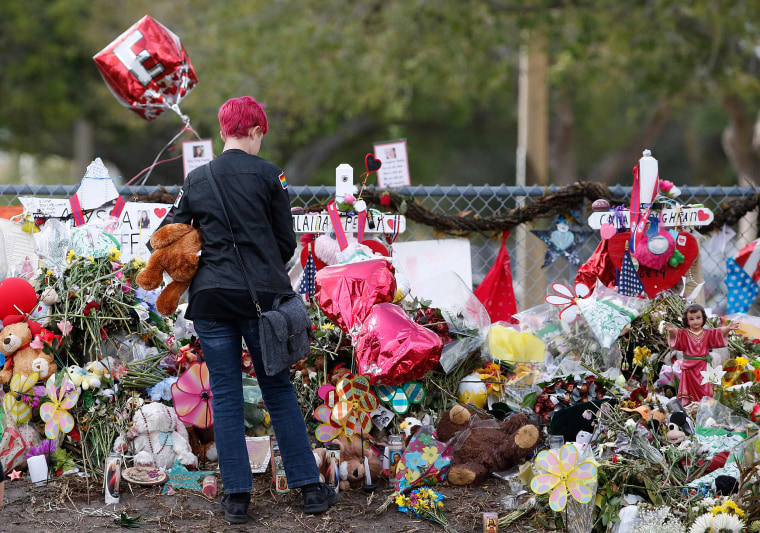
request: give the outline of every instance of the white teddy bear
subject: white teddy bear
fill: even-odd
[[[135,454],[134,460],[135,466],[154,466],[167,470],[173,466],[175,459],[185,466],[197,466],[198,458],[192,453],[188,438],[188,434],[184,425],[179,419],[173,408],[159,402],[151,402],[145,404],[134,412],[132,431],[137,433],[132,442]],[[126,443],[119,436],[114,443],[113,450],[122,454],[126,449]]]

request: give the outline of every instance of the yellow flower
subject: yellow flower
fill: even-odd
[[[146,262],[139,259],[134,259],[133,261],[133,265],[135,269],[141,269],[145,267],[146,266]]]
[[[735,359],[738,365],[738,366],[743,367],[747,365],[749,361],[747,358],[743,357],[739,356],[741,357],[736,357]]]
[[[642,367],[647,364],[652,354],[651,350],[648,348],[643,346],[639,346],[634,349],[634,356],[633,361],[636,366]]]
[[[723,505],[719,505],[721,506],[714,506],[710,511],[713,516],[714,516],[720,513],[724,513],[728,512],[728,508]]]
[[[51,270],[47,270],[46,273],[48,276],[53,274]]]
[[[326,323],[320,326],[321,331],[322,330],[334,330],[334,325],[330,323]]]
[[[428,463],[433,463],[438,456],[439,455],[438,450],[436,446],[426,446],[422,451],[422,459]]]
[[[120,259],[120,251],[118,248],[114,247],[109,249],[109,260],[112,261],[119,261]]]
[[[72,249],[68,251],[67,257],[67,261],[71,262],[76,256],[76,254],[74,250]]]
[[[87,256],[87,259],[93,263],[95,263],[95,260],[93,256]]]
[[[407,481],[408,481],[410,485],[412,484],[420,478],[421,474],[419,471],[415,470],[410,470],[406,473],[405,477]]]
[[[395,497],[395,501],[396,505],[401,506],[405,506],[407,505],[406,498],[402,495],[400,494]]]

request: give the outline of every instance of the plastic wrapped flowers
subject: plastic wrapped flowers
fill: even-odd
[[[400,494],[396,495],[395,500],[399,511],[433,521],[443,526],[445,531],[449,533],[456,533],[456,531],[448,525],[448,522],[443,513],[444,504],[443,503],[444,496],[437,492],[427,487],[421,487],[412,491],[407,495]]]

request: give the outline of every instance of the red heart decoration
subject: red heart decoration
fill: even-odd
[[[705,221],[709,219],[709,214],[700,209],[697,214],[697,217],[699,221]]]
[[[365,157],[365,165],[368,173],[370,172],[374,172],[380,169],[382,164],[381,160],[376,159],[373,154],[367,154]]]
[[[394,226],[395,224],[394,219],[390,218],[387,218],[385,222],[388,227],[392,230],[394,230]]]
[[[674,286],[687,272],[699,253],[699,246],[695,238],[687,232],[679,232],[676,242],[676,249],[684,255],[684,260],[678,267],[674,268],[667,265],[660,270],[656,270],[642,265],[639,266],[638,273],[645,288],[645,292],[648,297],[653,298],[659,293]],[[621,270],[625,249],[625,243],[630,241],[631,232],[617,233],[608,242],[608,254],[615,268]]]
[[[154,211],[155,215],[160,218],[166,215],[167,211],[167,209],[165,208],[155,208]]]

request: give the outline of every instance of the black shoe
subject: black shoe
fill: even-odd
[[[248,522],[248,515],[247,513],[250,502],[250,493],[234,493],[230,494],[225,494],[221,502],[221,506],[224,513],[224,517],[228,522],[238,524],[243,524]]]
[[[338,502],[338,494],[334,488],[324,483],[317,483],[302,487],[302,491],[304,503],[304,512],[308,514],[316,514],[324,512],[331,506]]]

